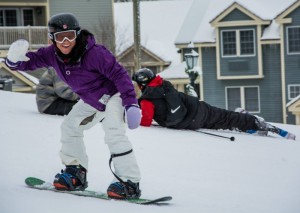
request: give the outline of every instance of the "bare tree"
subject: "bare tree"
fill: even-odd
[[[112,53],[115,53],[115,33],[114,26],[111,20],[101,19],[99,19],[99,24],[96,26],[95,26],[93,31],[96,39],[97,43],[100,43],[107,47]]]
[[[129,46],[132,45],[127,42],[133,40],[130,37],[131,34],[128,32],[130,28],[127,26],[120,26],[120,24],[116,23],[115,27],[115,31],[116,45],[115,47],[116,53],[119,53]]]
[[[117,54],[119,53],[126,48],[132,44],[128,44],[131,39],[128,35],[132,35],[128,32],[130,30],[129,26],[121,26],[121,25],[117,23],[113,26],[112,22],[108,20],[102,20],[104,19],[100,20],[99,19],[99,23],[96,27],[95,25],[93,32],[98,43],[102,44],[108,48],[112,53]]]

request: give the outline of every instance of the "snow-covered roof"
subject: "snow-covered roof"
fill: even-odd
[[[268,27],[264,29],[261,40],[276,39],[280,39],[279,25],[274,20],[277,16],[298,0],[250,0],[181,0],[167,1],[152,1],[140,2],[140,18],[141,40],[141,45],[148,49],[164,60],[172,62],[169,68],[159,74],[165,78],[187,78],[187,74],[184,72],[185,68],[185,63],[181,63],[181,59],[174,44],[187,44],[191,42],[198,43],[206,43],[215,42],[215,28],[211,27],[211,22],[234,3],[238,4],[254,15],[262,20],[270,21],[271,23]],[[121,53],[133,45],[133,6],[130,1],[125,3],[114,3],[116,32],[117,55]]]
[[[185,62],[182,62],[174,66],[170,67],[166,69],[162,72],[157,75],[160,75],[162,78],[171,79],[169,78],[176,79],[174,78],[179,79],[185,78],[184,79],[188,78],[188,75],[184,71],[187,67]]]
[[[16,71],[19,73],[29,80],[35,84],[38,84],[39,82],[39,81],[36,77],[32,76],[27,73],[23,71]],[[4,58],[0,58],[0,63],[5,63],[5,59]]]
[[[224,11],[233,4],[236,3],[240,5],[256,16],[263,20],[267,20],[271,21],[275,19],[277,16],[279,14],[290,6],[298,0],[271,0],[273,1],[267,0],[209,0],[211,1],[194,0],[194,1],[188,14],[196,14],[197,18],[193,17],[192,15],[188,15],[185,20],[183,25],[176,39],[176,44],[187,43],[191,41],[196,42],[202,43],[207,42],[215,42],[215,37],[214,28],[212,27],[210,22],[213,20]],[[279,26],[273,21],[272,24],[265,29],[262,36],[262,39],[279,39]],[[195,28],[189,31],[185,30],[188,26],[192,26]]]
[[[180,56],[177,52],[177,48],[175,46],[175,39],[180,30],[187,12],[188,12],[192,2],[191,0],[173,0],[171,1],[145,1],[140,2],[140,19],[141,41],[141,45],[143,46],[164,60],[170,61],[174,64],[180,63]],[[116,39],[117,53],[118,55],[134,44],[133,29],[133,6],[132,2],[127,2],[125,3],[114,3],[114,11],[116,34]]]
[[[187,73],[185,71],[187,67],[185,62],[182,62],[176,65],[172,66],[171,66],[166,69],[158,74],[159,75],[163,78],[170,79],[187,79],[189,77]],[[202,73],[202,71],[200,67],[198,66],[193,69],[196,71],[200,74]]]
[[[300,95],[298,95],[298,96],[294,98],[286,104],[286,107],[288,107],[295,103],[296,101],[300,100]]]
[[[276,20],[273,20],[271,24],[263,31],[263,34],[261,38],[263,40],[280,39],[280,28],[279,24],[274,21]]]
[[[23,71],[18,71],[18,73],[19,73],[32,82],[37,85],[39,82],[38,78],[35,77]]]

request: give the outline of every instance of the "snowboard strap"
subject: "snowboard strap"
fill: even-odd
[[[112,160],[114,157],[118,157],[126,155],[131,153],[133,151],[132,149],[130,150],[129,151],[117,154],[111,154],[111,156],[109,162],[109,166],[111,171],[116,178],[117,180],[126,185],[126,183],[117,175],[115,173],[112,169],[111,166]]]

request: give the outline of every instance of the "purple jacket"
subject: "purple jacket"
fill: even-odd
[[[82,100],[100,111],[104,111],[106,103],[110,97],[120,91],[123,106],[127,106],[133,104],[137,104],[136,94],[135,93],[133,84],[126,70],[117,62],[115,58],[104,46],[96,44],[94,39],[91,35],[88,39],[88,46],[86,51],[81,58],[80,63],[73,65],[66,65],[56,54],[54,45],[45,48],[41,48],[36,52],[29,52],[25,55],[31,59],[27,62],[23,62],[17,67],[14,69],[23,70],[34,70],[43,67],[53,67],[61,79],[70,86],[73,91],[79,95]]]

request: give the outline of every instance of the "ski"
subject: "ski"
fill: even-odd
[[[268,135],[268,131],[278,135],[287,139],[294,140],[295,140],[296,136],[296,135],[280,128],[269,123],[264,121],[267,125],[267,130],[269,131],[252,130],[248,130],[247,133],[253,134],[257,134],[262,136],[264,135]],[[248,114],[250,114],[249,112],[242,108],[236,108],[235,111],[236,112]],[[258,116],[256,116],[258,120],[264,120],[264,119]]]
[[[294,140],[296,139],[296,135],[292,133],[280,128],[269,123],[267,123],[268,125],[268,131],[266,129],[265,131],[261,130],[247,130],[246,133],[261,136],[268,136],[268,132],[269,132],[276,134],[282,137],[287,139]],[[192,130],[185,130],[181,129],[181,131],[191,131],[203,133],[209,135],[218,137],[228,139],[231,141],[235,141],[235,137],[232,136],[232,137],[223,136],[219,134],[210,133],[205,131],[202,131],[202,129]],[[167,127],[162,127],[156,124],[152,124],[153,127],[165,128]],[[216,130],[210,129],[206,129],[210,131],[214,131]],[[239,132],[241,132],[240,130]]]
[[[70,194],[78,196],[89,197],[105,200],[111,200],[127,202],[136,204],[145,205],[156,205],[167,204],[167,201],[173,200],[171,196],[169,196],[162,197],[155,199],[138,198],[122,199],[123,200],[117,199],[112,199],[108,197],[106,193],[93,191],[89,190],[79,191],[66,191],[56,190],[51,182],[47,182],[38,178],[33,177],[29,177],[25,179],[25,181],[26,185],[31,188],[35,189],[52,191],[54,192]]]
[[[284,138],[292,140],[295,140],[296,138],[295,134],[289,132],[285,130],[273,125],[269,123],[267,123],[268,127],[268,131],[278,135]],[[258,133],[258,135],[260,135],[259,132],[261,131],[253,130],[248,130],[247,133],[254,134]],[[267,131],[262,131],[265,132],[266,132],[266,136],[267,135]]]

